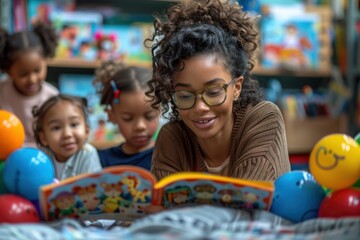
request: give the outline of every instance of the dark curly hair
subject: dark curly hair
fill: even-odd
[[[242,92],[240,98],[234,103],[244,108],[249,104],[256,104],[264,99],[260,90],[258,82],[250,78],[250,73],[254,66],[257,57],[258,39],[258,34],[256,26],[255,18],[242,11],[242,7],[237,3],[230,3],[229,1],[217,0],[198,0],[194,1],[184,1],[169,8],[164,16],[160,15],[156,16],[153,24],[155,29],[153,36],[145,40],[145,45],[152,41],[153,69],[153,78],[148,83],[150,90],[145,94],[152,99],[152,108],[158,109],[162,108],[164,116],[170,109],[172,110],[167,117],[172,121],[179,121],[179,115],[175,105],[171,102],[171,95],[173,91],[172,79],[175,72],[180,71],[183,67],[183,61],[194,56],[205,54],[215,54],[224,60],[225,67],[227,68],[233,77],[243,76]]]
[[[93,83],[97,89],[97,93],[101,96],[100,105],[111,106],[114,101],[114,90],[111,84],[112,80],[120,92],[133,92],[140,89],[148,90],[147,82],[152,78],[152,71],[148,68],[136,66],[128,66],[121,62],[117,62],[113,60],[103,61],[100,67],[96,69],[95,74],[95,78]]]
[[[54,56],[56,47],[58,42],[58,38],[54,29],[47,25],[40,23],[34,25],[32,31],[26,31],[28,30],[12,33],[14,34],[10,34],[4,29],[0,29],[0,71],[7,71],[16,59],[18,53],[22,51],[31,50],[36,50],[40,52],[45,58],[50,58]]]

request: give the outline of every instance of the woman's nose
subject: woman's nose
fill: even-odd
[[[202,96],[198,95],[196,99],[195,98],[195,103],[193,107],[194,110],[199,111],[205,111],[209,110],[209,107],[203,99]]]

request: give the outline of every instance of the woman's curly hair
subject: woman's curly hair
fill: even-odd
[[[160,15],[155,17],[154,24],[155,31],[152,38],[146,39],[144,43],[152,42],[153,68],[153,78],[148,83],[150,90],[145,93],[152,99],[152,106],[156,109],[162,108],[164,115],[170,110],[169,117],[171,121],[176,121],[180,119],[175,105],[171,101],[171,95],[173,91],[172,79],[175,72],[180,71],[183,67],[183,61],[191,57],[203,54],[216,54],[224,60],[225,66],[229,71],[233,77],[244,76],[241,95],[236,103],[243,107],[249,104],[256,104],[262,100],[262,95],[257,81],[250,78],[250,73],[253,68],[256,61],[258,44],[258,35],[255,18],[242,11],[238,3],[232,3],[222,0],[199,0],[195,1],[185,1],[171,7],[167,11],[165,16]]]
[[[7,71],[14,61],[17,55],[20,51],[32,50],[36,50],[40,52],[45,58],[50,58],[54,56],[55,52],[58,42],[58,37],[55,30],[51,27],[42,23],[37,23],[39,24],[34,25],[31,31],[26,30],[10,34],[4,29],[0,29],[0,70]]]

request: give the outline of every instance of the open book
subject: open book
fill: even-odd
[[[274,182],[253,181],[213,175],[205,173],[185,172],[171,174],[157,182],[154,176],[147,170],[139,167],[123,165],[105,168],[101,172],[85,174],[66,179],[60,182],[42,186],[39,192],[39,198],[41,213],[45,220],[55,220],[63,218],[75,218],[83,220],[112,219],[127,221],[131,221],[144,216],[143,207],[149,205],[161,205],[166,208],[203,204],[215,205],[234,208],[249,208],[269,210],[274,192]]]

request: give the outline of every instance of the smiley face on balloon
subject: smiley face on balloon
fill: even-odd
[[[334,153],[332,149],[326,149],[328,148],[324,146],[320,146],[317,150],[315,154],[315,160],[318,167],[324,170],[330,170],[336,168],[340,161],[341,161],[346,159],[345,155],[341,155],[335,152]]]
[[[346,188],[354,184],[360,176],[360,147],[354,139],[344,134],[332,134],[320,139],[311,152],[309,163],[310,170],[318,183],[329,189],[336,190]]]

